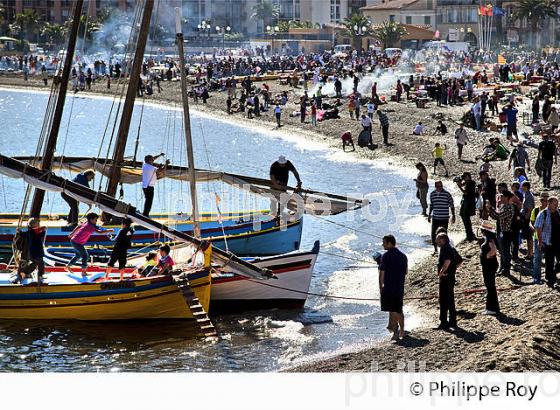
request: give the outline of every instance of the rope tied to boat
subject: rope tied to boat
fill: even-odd
[[[378,302],[382,299],[378,298],[364,298],[345,296],[331,295],[288,288],[260,281],[256,281],[251,279],[246,279],[254,283],[278,289],[305,295],[310,296],[318,297],[326,299],[348,300],[353,301]],[[403,300],[427,300],[439,298],[439,293],[434,293],[422,296],[414,296],[404,297]],[[457,294],[464,294],[464,295],[487,292],[486,288],[472,288],[454,292]],[[508,288],[498,288],[497,291],[500,292],[512,291],[521,288],[521,285],[514,285]]]

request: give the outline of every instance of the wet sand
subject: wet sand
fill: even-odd
[[[374,347],[352,353],[341,354],[328,359],[301,364],[285,371],[327,372],[346,371],[403,371],[403,363],[414,363],[412,370],[438,371],[487,371],[560,370],[560,325],[558,321],[560,310],[560,293],[545,286],[531,286],[530,263],[524,261],[514,267],[512,277],[497,277],[502,315],[497,318],[481,315],[484,308],[484,291],[477,244],[463,242],[457,246],[465,261],[457,274],[456,303],[459,313],[459,330],[450,332],[432,330],[438,321],[437,289],[436,257],[427,257],[413,267],[407,278],[406,298],[428,297],[405,302],[419,309],[428,319],[427,323],[408,334],[403,342],[384,342]],[[431,174],[431,151],[436,142],[446,143],[449,149],[444,157],[451,177],[470,170],[476,176],[480,163],[473,160],[481,152],[489,137],[499,135],[495,133],[479,133],[469,130],[470,143],[464,149],[464,161],[457,160],[457,150],[453,136],[455,124],[471,106],[437,107],[435,103],[429,103],[427,109],[419,109],[412,103],[391,103],[381,106],[388,115],[390,122],[390,146],[373,150],[358,148],[356,152],[346,154],[360,158],[384,159],[396,165],[411,167],[418,161],[424,162]],[[349,129],[355,138],[361,129],[359,122],[351,119],[343,106],[340,119],[320,122],[316,128],[311,124],[309,116],[303,125],[298,117],[290,118],[287,112],[299,110],[297,104],[288,104],[282,114],[283,130],[336,147],[341,147],[340,134]],[[207,104],[190,102],[193,109],[223,118],[276,130],[274,115],[269,111],[254,119],[246,119],[246,113],[226,114],[225,93],[213,93]],[[162,94],[146,97],[146,101],[174,103],[182,101],[178,82],[162,82]],[[48,91],[37,78],[26,82],[17,76],[1,75],[0,86],[41,88]],[[493,162],[492,176],[499,182],[512,182],[511,172],[507,170],[507,162]],[[431,135],[437,125],[435,116],[443,114],[450,133],[445,137]],[[276,81],[268,83],[274,95],[284,90],[302,94],[303,90],[280,85]],[[428,136],[411,136],[413,127],[419,120],[427,125]],[[116,90],[107,90],[105,81],[93,85],[92,93],[111,94]],[[529,177],[536,193],[543,186],[534,171]],[[374,143],[381,144],[379,123],[374,115]],[[556,167],[553,178],[554,192],[558,192],[558,175]],[[531,158],[536,158],[536,150],[528,148]],[[473,288],[482,291],[462,293]],[[449,186],[453,183],[448,179],[445,184]],[[529,129],[520,126],[520,132]],[[440,168],[439,175],[445,174]]]

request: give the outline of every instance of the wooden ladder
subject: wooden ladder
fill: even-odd
[[[217,332],[210,319],[207,313],[194,293],[187,279],[183,279],[178,283],[178,287],[195,320],[200,329],[202,334],[206,337],[216,337],[218,336]]]

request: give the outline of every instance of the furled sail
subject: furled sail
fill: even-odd
[[[138,212],[135,207],[131,205],[58,176],[49,171],[43,171],[27,163],[0,154],[0,173],[11,178],[22,179],[29,184],[46,191],[63,192],[82,203],[96,206],[103,211],[118,217],[129,217],[135,223],[150,229],[155,232],[161,233],[176,242],[187,242],[199,247],[202,241],[144,216]],[[235,273],[255,279],[264,279],[272,277],[271,273],[267,270],[262,269],[247,262],[226,251],[213,247],[212,258],[213,262],[222,266],[226,266]]]
[[[288,187],[288,193],[292,198],[287,202],[286,207],[294,212],[301,211],[308,214],[323,216],[334,215],[344,212],[358,209],[369,204],[368,200],[321,192],[309,189],[301,189],[297,190],[293,187]],[[217,171],[196,169],[196,182],[220,181],[247,191],[267,197],[278,197],[281,193],[273,189],[271,182],[267,179],[246,176]],[[93,169],[106,177],[111,172],[112,160],[87,157],[55,157],[53,164],[53,169],[66,169],[74,172],[78,172],[88,169]],[[142,179],[142,163],[137,161],[125,161],[121,166],[121,183],[126,184],[140,183]],[[188,168],[171,164],[166,167],[165,177],[175,180],[188,181]],[[36,157],[14,157],[15,159],[32,164]]]

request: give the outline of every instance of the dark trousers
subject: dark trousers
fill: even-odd
[[[460,216],[462,220],[465,230],[467,239],[472,239],[476,237],[473,231],[472,226],[471,216],[473,213],[471,210],[469,205],[463,200],[461,204],[460,212]]]
[[[275,115],[276,117],[276,121],[279,128],[281,124],[281,114],[277,113]]]
[[[143,213],[144,216],[148,217],[151,211],[154,195],[154,187],[146,187],[148,188],[143,188],[143,190],[145,197],[145,201]]]
[[[381,129],[382,129],[383,141],[384,144],[388,144],[389,131],[389,127],[388,125],[386,126],[382,126]]]
[[[487,290],[486,297],[486,310],[494,311],[495,312],[499,312],[499,305],[497,293],[495,275],[496,277],[496,269],[493,267],[484,267],[483,265],[482,270],[484,283]]]
[[[456,316],[456,312],[454,294],[454,287],[455,283],[454,279],[445,278],[441,278],[439,282],[439,295],[440,317],[440,324],[444,326],[448,326],[455,327],[457,323]]]
[[[448,219],[443,219],[445,220],[439,219],[432,219],[431,232],[431,238],[433,246],[436,247],[435,241],[436,237],[436,232],[438,228],[443,227],[447,230],[448,229],[449,221]]]
[[[546,187],[550,188],[551,178],[552,176],[553,160],[542,160],[542,164],[543,168],[542,172],[543,184]]]
[[[68,224],[77,224],[78,222],[79,210],[79,205],[78,201],[64,193],[60,193],[65,202],[69,205],[70,209],[69,214],[68,212],[67,220]]]
[[[499,239],[500,257],[500,266],[502,273],[509,274],[511,267],[511,256],[512,248],[513,236],[512,232],[501,232]]]
[[[556,266],[560,261],[560,246],[546,245],[544,250],[545,254],[545,275],[547,283],[550,287],[554,286],[556,282]]]

